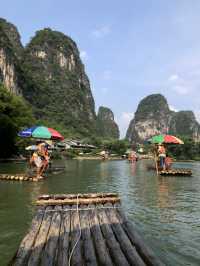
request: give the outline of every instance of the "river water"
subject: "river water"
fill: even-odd
[[[152,162],[145,160],[140,161],[135,165],[130,164],[125,161],[110,161],[104,162],[93,160],[69,160],[54,163],[65,165],[67,169],[63,172],[58,174],[51,174],[48,179],[38,182],[30,182],[0,181],[0,266],[6,265],[14,254],[22,238],[25,234],[29,226],[34,214],[34,203],[38,195],[52,193],[105,192],[118,192],[122,199],[123,206],[130,220],[134,222],[146,241],[151,247],[156,254],[167,265],[200,265],[200,163],[177,163],[175,167],[184,167],[193,169],[193,177],[157,177],[154,171],[147,171],[147,165]],[[0,173],[15,173],[24,171],[26,165],[13,163],[11,164],[0,164]]]

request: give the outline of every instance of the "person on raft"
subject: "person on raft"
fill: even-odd
[[[31,158],[30,163],[32,166],[33,162],[37,169],[36,172],[35,182],[36,181],[43,178],[42,175],[47,168],[49,163],[48,146],[46,143],[40,141],[38,142],[37,143],[37,149],[33,154]]]
[[[165,164],[166,170],[170,170],[171,168],[171,166],[173,162],[172,158],[168,156],[170,155],[166,154],[165,160]]]
[[[162,170],[165,170],[165,165],[166,151],[164,145],[159,145],[158,148],[158,155],[159,159],[160,167]]]
[[[135,151],[131,150],[130,154],[129,152],[128,161],[131,163],[133,163],[137,161],[137,156]]]
[[[103,161],[108,160],[108,151],[104,150],[101,152],[100,153],[100,154],[102,158]]]

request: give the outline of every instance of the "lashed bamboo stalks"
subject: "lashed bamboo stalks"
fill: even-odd
[[[147,265],[154,266],[162,266],[163,264],[154,254],[151,249],[147,246],[142,238],[139,234],[133,223],[130,222],[121,208],[119,208],[120,206],[117,202],[114,206],[116,207],[117,214],[119,221],[121,224],[124,230],[127,234],[133,245],[135,246],[138,253]]]
[[[44,201],[48,202],[52,199],[59,204],[50,205],[42,203],[38,210],[33,220],[32,225],[27,235],[22,241],[18,250],[12,261],[11,265],[19,266],[24,265],[32,266],[41,265],[56,265],[60,266],[69,265],[85,265],[90,266],[103,265],[108,266],[117,265],[121,266],[128,265],[142,266],[147,265],[162,265],[147,247],[139,236],[135,229],[127,219],[121,209],[118,195],[113,193],[104,193],[96,194],[92,194],[76,195],[72,194],[68,195],[44,195],[39,198],[39,202]],[[66,199],[71,201],[66,206]],[[86,199],[89,204],[82,203]],[[72,205],[72,199],[76,204]],[[102,203],[102,199],[107,200]],[[64,200],[64,204],[59,203]],[[101,201],[96,200],[101,198]]]
[[[112,266],[113,264],[112,259],[111,259],[109,251],[106,245],[106,242],[103,236],[102,231],[100,227],[99,221],[95,207],[96,206],[91,204],[87,207],[89,207],[88,216],[89,216],[90,230],[93,238],[93,242],[95,247],[97,257],[97,261],[101,264],[99,265]]]
[[[97,262],[94,245],[93,246],[92,234],[90,230],[90,223],[88,215],[88,211],[84,210],[85,209],[87,208],[87,205],[82,205],[80,208],[80,219],[82,231],[81,238],[82,238],[82,242],[83,256],[84,256],[86,265],[91,266],[96,266],[98,265]]]

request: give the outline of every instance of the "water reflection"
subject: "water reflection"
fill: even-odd
[[[100,178],[103,180],[108,177],[108,163],[110,162],[106,161],[101,161],[100,164],[100,168],[99,166],[100,170]]]
[[[135,176],[136,170],[136,164],[138,163],[134,162],[132,163],[130,163],[131,175],[134,176]]]
[[[118,192],[122,199],[123,206],[130,218],[137,226],[149,244],[167,265],[200,265],[200,254],[199,249],[200,233],[199,229],[200,213],[200,163],[185,164],[177,165],[177,167],[185,167],[193,169],[194,174],[193,178],[157,177],[154,171],[147,171],[148,160],[139,161],[135,164],[131,164],[125,161],[84,161],[72,160],[70,161],[55,162],[66,166],[65,172],[54,175],[50,175],[48,179],[36,183],[26,182],[0,182],[0,259],[1,265],[5,265],[14,252],[19,242],[27,229],[34,212],[34,203],[38,195],[43,194],[59,193],[98,192]],[[1,172],[18,172],[23,170],[25,165],[5,164],[0,166]]]

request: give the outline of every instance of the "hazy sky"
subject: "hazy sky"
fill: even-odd
[[[0,0],[0,16],[15,24],[20,32],[23,44],[27,43],[37,30],[47,27],[61,31],[72,37],[78,46],[90,80],[92,90],[96,105],[96,111],[100,105],[111,108],[120,127],[122,138],[126,131],[128,124],[134,113],[140,100],[151,93],[161,93],[167,97],[170,107],[176,110],[194,110],[198,118],[200,117],[200,12],[200,0],[194,0],[103,0],[99,1],[91,0],[16,0]]]

